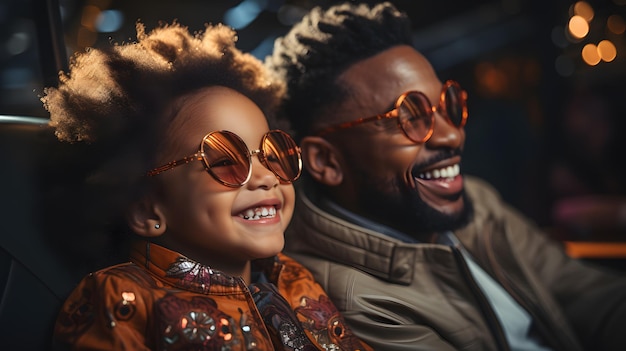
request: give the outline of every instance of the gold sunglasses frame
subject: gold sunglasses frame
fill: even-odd
[[[300,177],[302,170],[302,162],[301,151],[291,136],[282,130],[271,130],[264,134],[260,144],[259,149],[254,150],[250,150],[242,139],[235,133],[225,130],[210,132],[203,137],[198,151],[192,155],[176,160],[155,168],[147,172],[147,177],[152,177],[181,165],[187,164],[194,161],[202,161],[205,169],[216,181],[223,185],[231,187],[240,187],[246,184],[250,179],[252,172],[252,158],[255,154],[259,157],[259,161],[279,179],[283,182],[290,183],[296,180]],[[226,134],[234,138],[244,146],[247,151],[246,156],[248,160],[248,170],[246,178],[242,183],[233,183],[227,182],[220,178],[211,170],[211,166],[206,163],[205,154],[202,150],[206,139],[215,134]],[[286,140],[292,142],[298,157],[298,171],[296,175],[293,179],[288,179],[283,177],[269,166],[263,147],[272,133],[278,133]],[[284,151],[291,153],[291,148]],[[267,145],[274,145],[272,142]]]
[[[354,127],[361,124],[385,119],[398,118],[398,126],[408,139],[418,144],[427,142],[434,132],[435,120],[435,112],[440,111],[449,123],[460,129],[464,127],[468,118],[467,103],[467,92],[463,90],[458,82],[452,80],[448,80],[443,84],[438,107],[433,105],[424,93],[412,90],[401,94],[396,101],[392,110],[383,114],[361,118],[351,121],[339,123],[322,129],[315,134],[318,136],[323,136],[340,130]],[[404,127],[402,122],[399,118],[398,110],[406,98],[411,94],[415,94],[419,95],[421,99],[425,101],[431,106],[428,110],[431,121],[429,130],[425,136],[420,140],[416,140],[410,136]],[[446,92],[451,87],[455,87],[460,91],[462,114],[462,119],[459,125],[455,125],[446,111]]]

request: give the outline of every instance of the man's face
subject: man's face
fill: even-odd
[[[341,156],[343,182],[331,190],[334,200],[351,211],[413,234],[422,234],[454,228],[464,222],[469,211],[469,204],[464,195],[462,177],[459,173],[462,149],[465,141],[465,131],[452,125],[438,110],[435,114],[434,133],[426,143],[417,144],[408,139],[397,124],[397,119],[390,119],[379,122],[365,123],[351,128],[339,130],[324,137],[337,147]],[[333,123],[349,121],[372,116],[390,111],[398,97],[406,91],[415,90],[424,93],[434,106],[439,106],[442,84],[426,59],[410,46],[396,46],[370,58],[361,61],[347,69],[339,78],[340,82],[349,92],[349,98],[332,113]]]

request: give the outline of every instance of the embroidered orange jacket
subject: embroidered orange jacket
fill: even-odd
[[[130,262],[110,267],[89,275],[82,280],[64,304],[55,326],[55,342],[72,349],[125,350],[355,350],[372,350],[352,333],[319,284],[315,282],[310,272],[293,260],[282,254],[270,259],[255,261],[252,270],[261,274],[262,279],[248,286],[240,278],[232,277],[203,265],[158,245],[142,242],[134,246]]]

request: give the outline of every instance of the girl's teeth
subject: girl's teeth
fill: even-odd
[[[262,218],[270,218],[275,217],[276,213],[276,208],[272,206],[273,207],[261,207],[253,209],[249,209],[239,215],[246,220],[258,220]]]

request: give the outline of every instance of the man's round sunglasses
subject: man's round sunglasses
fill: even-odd
[[[398,125],[406,136],[415,143],[424,143],[428,141],[434,132],[435,112],[439,111],[450,123],[458,128],[462,128],[465,124],[468,116],[467,107],[467,94],[456,81],[449,80],[444,83],[441,93],[439,104],[436,106],[432,105],[430,101],[424,93],[417,91],[409,91],[402,94],[396,101],[393,109],[386,113],[342,123],[325,128],[317,132],[318,137],[340,130],[353,127],[365,123],[385,119],[397,118]]]
[[[264,135],[258,150],[249,150],[244,141],[237,135],[229,131],[215,131],[204,136],[197,153],[158,167],[148,172],[147,176],[154,176],[178,166],[197,160],[202,161],[207,172],[221,184],[231,187],[241,187],[249,181],[252,171],[252,156],[257,155],[262,164],[276,175],[282,182],[293,182],[300,176],[302,168],[301,153],[299,148],[293,139],[286,133],[280,130],[272,130]]]

